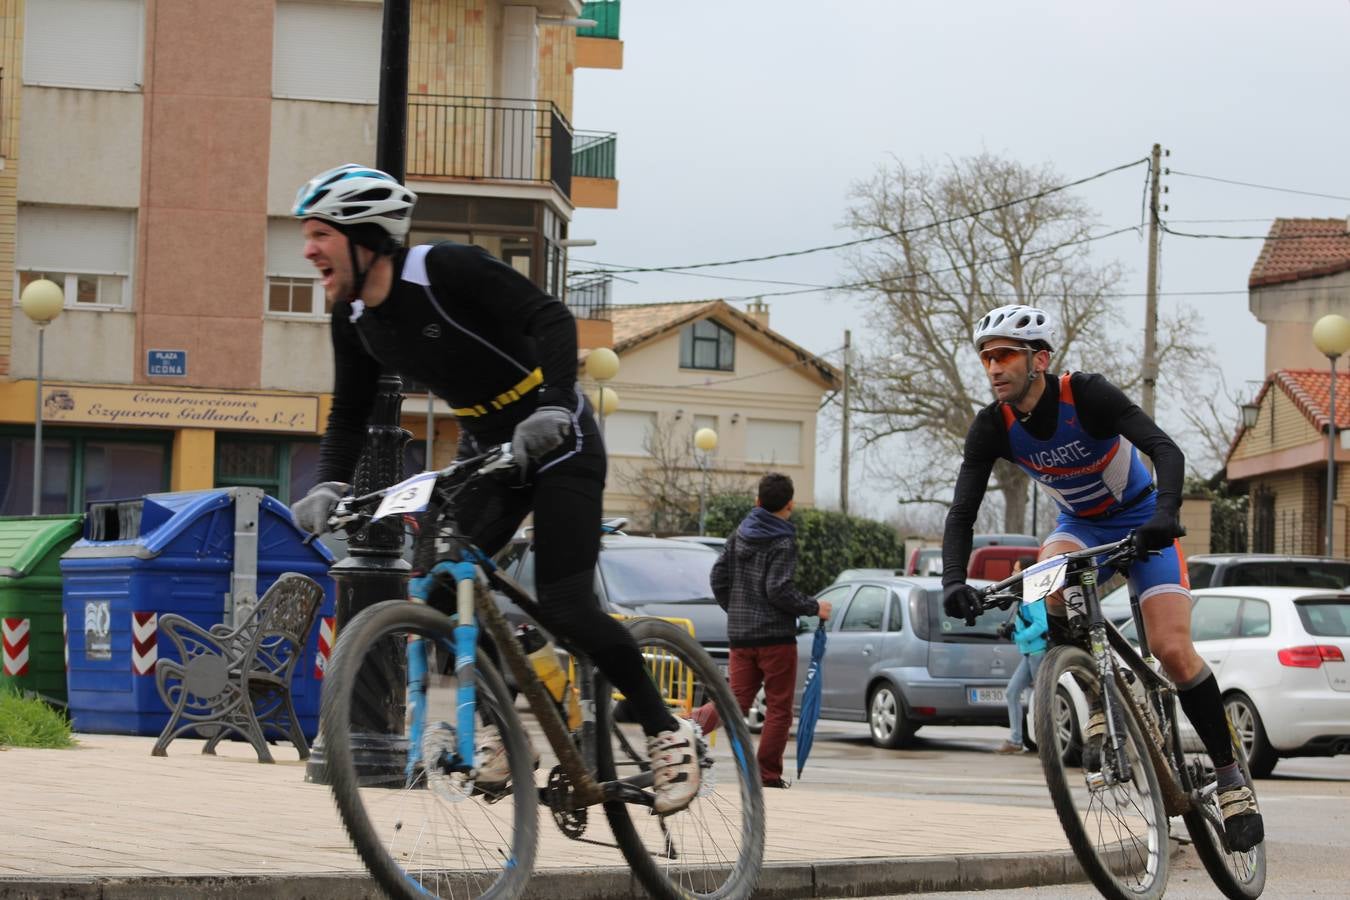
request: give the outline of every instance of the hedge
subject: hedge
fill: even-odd
[[[902,548],[892,527],[886,524],[833,511],[810,508],[797,508],[790,519],[797,529],[798,565],[795,581],[799,589],[811,595],[832,582],[842,570],[850,568],[902,568]],[[753,507],[753,496],[724,494],[710,498],[707,509],[707,533],[719,536],[728,536]]]

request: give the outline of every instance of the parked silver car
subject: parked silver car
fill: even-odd
[[[822,590],[816,598],[830,601],[835,609],[827,625],[829,638],[823,664],[822,718],[868,722],[874,744],[891,748],[903,747],[924,724],[1007,725],[1006,685],[1021,658],[1015,646],[996,632],[1006,617],[987,613],[972,628],[943,614],[940,578],[923,576],[892,576],[837,583]],[[806,629],[798,639],[800,671],[809,661],[817,619],[803,619]]]

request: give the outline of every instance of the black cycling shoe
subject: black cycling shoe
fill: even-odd
[[[1264,840],[1263,820],[1256,803],[1255,796],[1246,784],[1235,788],[1219,791],[1219,803],[1224,822],[1225,832],[1230,849],[1236,852],[1248,852]]]

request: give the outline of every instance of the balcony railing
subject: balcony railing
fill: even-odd
[[[570,280],[567,285],[566,303],[577,319],[610,319],[612,278],[609,274]]]
[[[578,28],[575,33],[579,37],[588,37],[608,39],[618,39],[620,20],[620,0],[600,0],[600,2],[583,2],[581,19],[595,20],[598,24],[592,28]]]
[[[564,195],[571,196],[573,141],[571,125],[550,101],[441,95],[410,95],[408,103],[408,177],[441,177],[532,182],[553,185]]]
[[[617,134],[612,132],[597,132],[575,131],[572,154],[572,176],[612,179],[616,177],[616,154]]]

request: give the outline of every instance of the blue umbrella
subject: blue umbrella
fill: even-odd
[[[815,633],[811,659],[808,667],[804,685],[796,739],[797,776],[800,779],[813,743],[816,725],[820,716],[822,684],[821,663],[825,651],[827,638],[824,622],[822,620]]]

